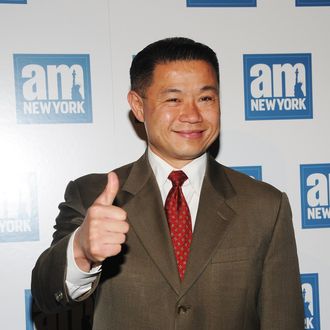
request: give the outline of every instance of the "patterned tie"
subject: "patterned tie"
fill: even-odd
[[[189,253],[189,251],[192,239],[192,228],[190,211],[182,191],[181,187],[187,178],[186,174],[182,171],[172,171],[168,177],[172,182],[173,185],[165,201],[165,210],[167,218],[176,259],[179,273],[180,279],[183,280]]]

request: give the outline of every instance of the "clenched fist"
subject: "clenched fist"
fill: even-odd
[[[118,254],[121,250],[121,246],[125,241],[129,226],[126,220],[127,216],[126,212],[119,207],[113,205],[113,202],[118,192],[119,186],[119,181],[117,176],[113,171],[108,174],[108,181],[104,190],[93,203],[87,211],[86,216],[82,224],[76,233],[74,241],[74,255],[76,263],[81,270],[88,272],[92,266],[100,264],[104,259]]]

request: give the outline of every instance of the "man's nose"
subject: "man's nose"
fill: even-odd
[[[194,123],[199,122],[203,119],[202,118],[199,107],[198,106],[195,101],[190,101],[185,104],[180,114],[180,121],[185,122]]]

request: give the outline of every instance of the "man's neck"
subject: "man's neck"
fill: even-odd
[[[148,152],[150,152],[154,154],[155,156],[159,158],[165,162],[174,169],[180,170],[181,169],[190,163],[203,156],[204,154],[192,159],[174,159],[176,160],[169,159],[160,154],[149,146],[148,147]]]

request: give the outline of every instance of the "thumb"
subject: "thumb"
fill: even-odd
[[[112,205],[113,202],[118,192],[119,188],[119,180],[117,174],[114,172],[109,172],[107,176],[107,184],[105,188],[95,201],[95,203],[107,206]]]

